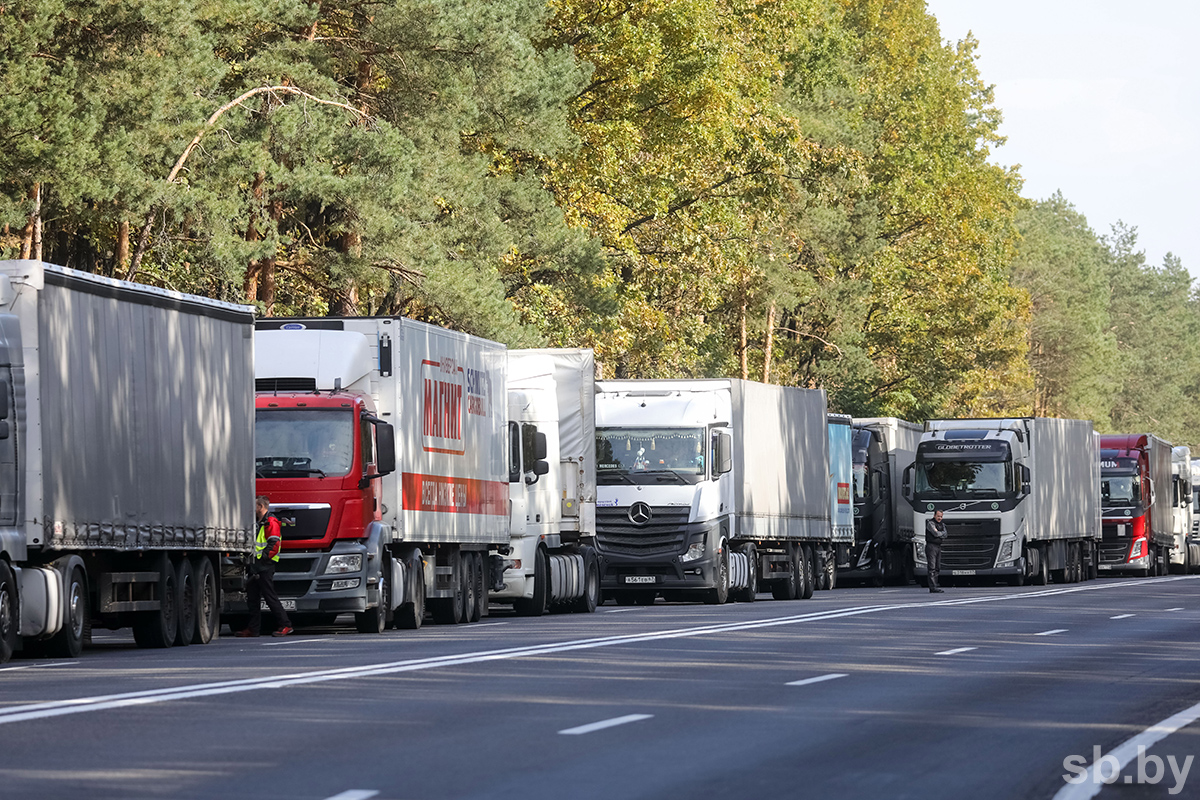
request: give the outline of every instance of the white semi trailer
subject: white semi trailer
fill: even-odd
[[[1200,565],[1193,561],[1190,543],[1191,532],[1193,527],[1191,454],[1189,446],[1175,446],[1172,451],[1172,531],[1174,543],[1169,556],[1169,568],[1172,573],[1188,573]]]
[[[592,350],[581,349],[508,350],[509,497],[511,502],[510,545],[504,561],[503,588],[491,591],[491,601],[512,604],[519,615],[538,616],[554,605],[584,612],[593,612],[600,599],[600,573],[594,545],[596,520],[595,372]]]
[[[220,554],[245,555],[252,548],[254,516],[252,431],[253,309],[78,272],[34,261],[0,261],[0,662],[21,648],[67,657],[78,655],[94,627],[132,627],[139,646],[158,647],[208,642],[220,627]]]
[[[597,541],[604,592],[621,603],[653,603],[656,597],[723,603],[730,597],[751,601],[760,589],[769,589],[778,600],[812,596],[817,552],[830,553],[836,543],[831,522],[829,438],[825,392],[738,380],[600,381],[596,401],[597,493]]]
[[[1058,582],[1073,582],[1095,577],[1101,529],[1099,443],[1090,421],[1037,418],[929,420],[917,449],[915,461],[905,472],[905,493],[914,507],[914,528],[920,533],[936,510],[943,510],[948,536],[942,547],[942,575],[1007,579],[1014,584]],[[915,570],[919,577],[927,577],[924,538],[919,533],[914,542]]]

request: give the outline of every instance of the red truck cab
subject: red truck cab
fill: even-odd
[[[1128,571],[1146,575],[1163,574],[1166,570],[1166,558],[1172,542],[1169,510],[1158,499],[1158,493],[1165,491],[1169,498],[1171,445],[1150,434],[1120,434],[1101,436],[1101,487],[1102,535],[1099,569],[1106,571]]]

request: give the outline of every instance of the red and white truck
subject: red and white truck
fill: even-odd
[[[1101,436],[1101,482],[1102,538],[1100,549],[1099,570],[1108,572],[1129,571],[1145,576],[1165,574],[1174,540],[1172,529],[1172,445],[1153,434],[1115,434]]]

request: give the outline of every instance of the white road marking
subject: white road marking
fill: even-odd
[[[327,639],[313,638],[289,638],[282,641],[268,642],[262,644],[262,646],[272,646],[287,645],[299,643],[313,643],[327,641]]]
[[[469,627],[467,630],[471,630],[480,628],[485,627],[503,625],[511,624],[511,621],[496,621],[498,622],[477,623]]]
[[[1112,764],[1103,760],[1112,756],[1118,761],[1117,775],[1138,756],[1139,747],[1147,750],[1160,741],[1168,736],[1200,719],[1200,702],[1150,727],[1119,745],[1099,759],[1098,764]],[[1087,800],[1096,796],[1106,784],[1100,781],[1096,773],[1097,764],[1093,764],[1083,776],[1080,783],[1066,785],[1056,793],[1053,800]]]
[[[379,794],[379,790],[348,790],[330,797],[325,800],[366,800]]]
[[[800,686],[824,682],[849,676],[845,673],[833,673],[824,675],[795,681],[787,683],[788,686]]]
[[[1036,636],[1046,636],[1053,635],[1069,631],[1066,629],[1053,629],[1033,634]]]
[[[1197,575],[1109,583],[1000,595],[986,595],[981,597],[824,610],[782,617],[604,637],[435,657],[210,683],[171,687],[134,692],[43,702],[0,709],[0,725],[65,715],[258,690],[394,674],[638,643],[727,633],[851,617],[888,611],[1026,600],[1075,593],[1127,587],[1138,588],[1154,583],[1200,579]],[[964,652],[975,647],[946,652]]]
[[[559,731],[558,733],[564,735],[580,735],[621,725],[652,718],[653,715],[643,714],[633,714],[592,723]]]
[[[640,610],[636,608],[620,608],[618,609],[613,609],[605,610],[605,613],[619,613]]]
[[[1127,613],[1126,614],[1122,614],[1110,617],[1110,619],[1115,620],[1123,619],[1132,617],[1137,615],[1133,614]]]
[[[1186,610],[1182,607],[1175,607],[1177,608],[1171,608],[1165,610],[1168,612],[1172,612]]]
[[[976,647],[971,646],[967,647],[961,647],[935,653],[935,655],[942,656],[958,654],[979,649]]]
[[[42,668],[48,668],[61,666],[76,665],[80,663],[79,661],[58,661],[47,663],[17,666],[13,667],[0,668],[0,672],[5,671],[15,671],[27,669]]]

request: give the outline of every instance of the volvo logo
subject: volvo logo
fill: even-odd
[[[633,524],[641,526],[649,523],[652,517],[652,511],[648,504],[638,501],[629,508],[628,517]]]

